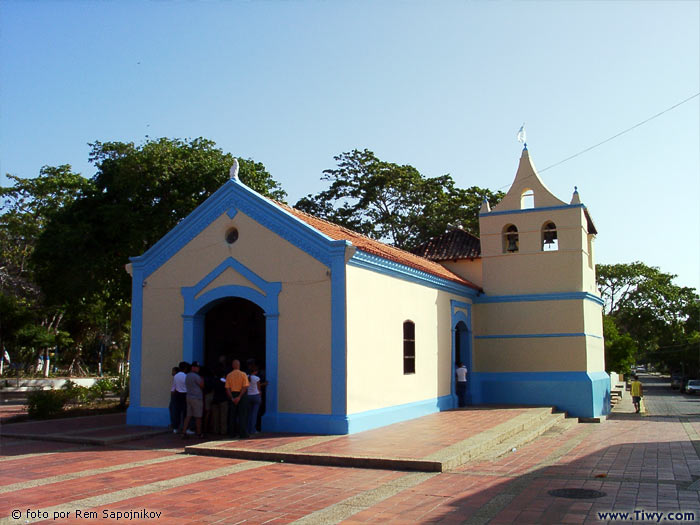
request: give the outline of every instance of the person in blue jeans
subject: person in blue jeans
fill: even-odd
[[[255,364],[251,364],[249,369],[250,371],[249,380],[250,384],[248,388],[249,409],[248,428],[248,434],[252,435],[257,433],[256,426],[258,413],[261,405],[261,392],[260,388],[265,384],[261,382],[259,375],[259,367]]]
[[[176,412],[175,388],[174,377],[179,371],[179,367],[173,367],[171,372],[173,377],[173,380],[171,386],[171,396],[169,405],[170,425],[170,429],[175,429],[178,425],[179,421]]]
[[[465,407],[467,403],[466,404],[467,390],[467,369],[463,363],[459,361],[456,371],[456,392],[458,399],[458,407]]]

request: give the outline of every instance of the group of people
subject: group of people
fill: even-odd
[[[231,363],[231,369],[227,372],[224,366],[225,359],[221,359],[215,370],[205,367],[200,367],[198,362],[188,363],[184,361],[172,369],[172,379],[170,409],[171,428],[175,434],[181,433],[184,438],[190,435],[204,436],[204,432],[231,436],[245,439],[258,432],[258,417],[262,403],[262,389],[266,384],[261,378],[260,369],[253,359],[247,361],[247,373],[241,370],[240,360],[234,359]],[[194,431],[189,427],[194,419]]]

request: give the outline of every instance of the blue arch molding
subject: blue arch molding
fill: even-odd
[[[468,391],[468,399],[473,399],[473,381],[470,380],[473,375],[473,348],[472,341],[471,304],[460,301],[454,300],[450,300],[451,322],[451,347],[452,351],[451,355],[450,366],[453,367],[456,359],[456,334],[457,326],[461,321],[466,327],[466,337],[465,346],[467,350],[467,358],[461,357],[470,374],[467,385]],[[452,408],[457,407],[458,403],[456,392],[456,379],[454,371],[451,371],[451,395],[453,404]]]

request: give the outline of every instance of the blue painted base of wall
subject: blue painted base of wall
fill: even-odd
[[[473,385],[471,390],[474,395],[474,404],[501,404],[547,406],[554,406],[574,417],[585,417],[590,418],[608,414],[610,410],[610,379],[606,372],[563,372],[499,373],[477,373],[472,374]]]
[[[364,431],[419,417],[444,410],[456,407],[456,396],[449,395],[438,398],[357,413],[344,416],[288,413],[266,413],[262,419],[262,427],[264,431],[302,433],[331,435],[338,434],[350,434]]]
[[[163,408],[159,407],[129,407],[127,410],[127,424],[130,425],[153,426],[158,426],[167,427],[170,423],[169,409],[167,407]]]

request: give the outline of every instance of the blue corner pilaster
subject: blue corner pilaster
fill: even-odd
[[[330,268],[331,274],[331,396],[331,412],[334,417],[344,417],[347,413],[347,380],[346,371],[347,367],[346,352],[346,266],[345,257],[346,247],[351,244],[346,241],[333,241],[330,248],[331,264]]]
[[[132,299],[131,322],[131,347],[129,365],[130,378],[129,391],[129,408],[127,411],[127,424],[140,424],[140,418],[136,414],[141,407],[141,401],[140,397],[141,387],[142,365],[142,335],[143,301],[143,288],[145,284],[143,276],[143,268],[136,257],[132,262]]]
[[[278,344],[279,334],[278,330],[279,318],[279,312],[272,312],[270,313],[265,313],[266,323],[266,379],[268,383],[266,393],[266,408],[265,415],[271,414],[275,416],[278,412],[278,383],[279,379],[278,368]],[[263,419],[263,427],[267,426]]]

